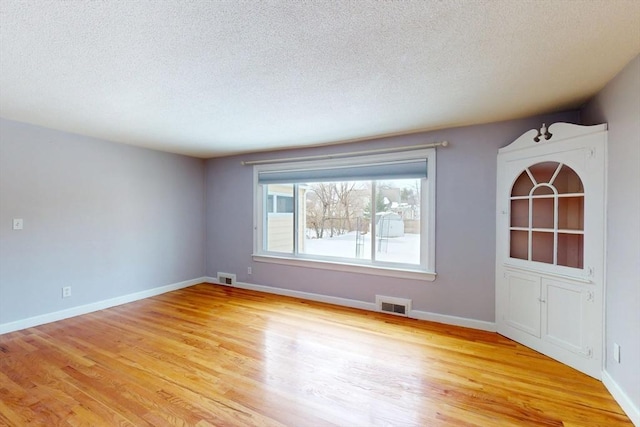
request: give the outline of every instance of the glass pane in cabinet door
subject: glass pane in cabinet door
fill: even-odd
[[[532,261],[534,261],[553,264],[554,252],[554,236],[553,232],[532,232]]]
[[[527,171],[523,171],[516,180],[513,185],[511,195],[512,197],[517,196],[528,196],[530,192],[533,187],[533,183],[526,172]]]
[[[580,196],[578,197],[562,197],[558,199],[558,228],[566,230],[584,230],[584,197]]]
[[[522,227],[524,228],[529,227],[529,199],[517,199],[511,201],[511,227]]]
[[[540,162],[528,168],[534,178],[538,184],[543,183],[549,183],[553,175],[557,169],[560,164],[557,162]]]
[[[528,260],[528,232],[526,231],[512,230],[510,234],[510,257],[513,258]]]
[[[547,185],[542,185],[538,187],[537,187],[533,193],[534,195],[539,196],[553,196],[554,192],[553,188]]]
[[[574,170],[567,166],[563,165],[559,173],[553,183],[557,190],[559,194],[576,193],[584,193],[584,189],[583,184],[579,176]]]
[[[554,215],[555,211],[554,204],[554,198],[534,198],[532,201],[532,228],[541,228],[554,229]]]
[[[581,234],[576,234],[558,233],[558,247],[557,264],[560,265],[575,268],[583,269],[584,236]]]

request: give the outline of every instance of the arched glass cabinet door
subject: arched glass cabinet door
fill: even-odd
[[[549,161],[535,164],[525,169],[518,177],[511,188],[510,201],[510,258],[525,260],[580,269],[584,268],[584,187],[581,179],[573,169],[562,163]]]

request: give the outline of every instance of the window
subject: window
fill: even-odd
[[[272,262],[430,280],[434,280],[435,149],[426,149],[399,153],[328,160],[262,165],[254,166],[255,188],[255,248],[254,257],[257,261]]]

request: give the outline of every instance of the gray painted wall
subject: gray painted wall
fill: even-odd
[[[465,127],[323,148],[290,150],[207,160],[206,174],[207,244],[207,275],[216,277],[217,272],[235,273],[239,281],[374,303],[376,294],[413,299],[413,309],[490,322],[494,321],[494,310],[496,154],[499,148],[508,144],[527,130],[558,121],[579,123],[579,111],[485,125]],[[434,282],[428,282],[262,263],[252,261],[253,233],[252,167],[240,165],[241,160],[247,160],[321,154],[427,143],[446,139],[452,144],[437,151],[436,269],[438,276]],[[252,266],[252,276],[247,275],[248,266]]]
[[[607,221],[606,334],[606,370],[637,407],[640,408],[640,56],[638,56],[592,100],[583,108],[583,119],[586,124],[608,122],[608,171],[607,194],[608,198]],[[621,346],[621,364],[616,363],[612,356],[614,342]]]
[[[0,324],[87,304],[200,277],[204,274],[204,160],[127,146],[0,119]],[[24,231],[12,231],[12,218],[24,218]],[[72,296],[62,300],[61,291],[62,286],[72,286]]]

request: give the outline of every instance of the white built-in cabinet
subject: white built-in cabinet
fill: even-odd
[[[565,123],[556,123],[546,128],[530,130],[509,145],[499,150],[497,162],[496,283],[496,324],[499,333],[597,378],[601,375],[603,350],[605,189],[607,125],[582,126]]]

